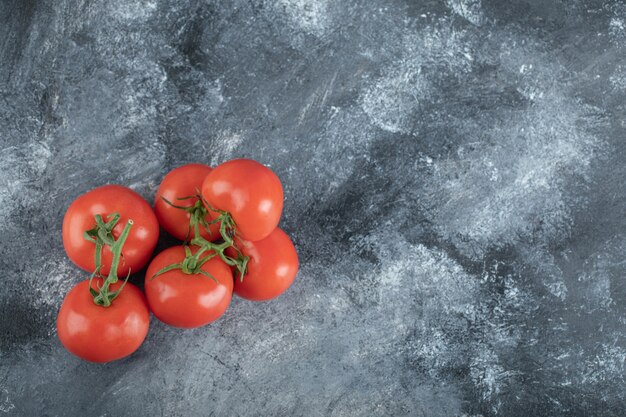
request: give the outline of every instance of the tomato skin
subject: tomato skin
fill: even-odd
[[[198,199],[194,198],[183,200],[176,199],[194,195],[200,192],[203,182],[206,177],[212,170],[209,166],[201,164],[187,164],[170,171],[163,179],[157,191],[154,205],[157,218],[160,225],[171,235],[180,240],[186,240],[189,230],[190,213],[186,211],[172,206],[164,201],[161,197],[163,197],[172,203],[179,206],[190,207],[194,205]],[[201,236],[205,239],[211,241],[220,237],[219,230],[219,223],[210,225],[211,234],[207,233],[205,229],[201,227]],[[192,230],[189,236],[189,241],[196,235]]]
[[[289,236],[279,228],[276,228],[269,236],[262,240],[254,242],[246,241],[239,241],[238,245],[243,255],[250,257],[247,268],[247,272],[242,281],[237,274],[234,284],[234,293],[241,297],[253,301],[265,301],[275,298],[287,290],[291,285],[297,273],[299,264],[296,250]],[[231,248],[226,250],[229,256],[235,256],[235,251]]]
[[[245,240],[257,241],[266,237],[277,227],[283,208],[283,190],[280,180],[273,171],[258,162],[247,159],[237,159],[220,164],[208,174],[202,186],[202,196],[215,208],[229,212],[235,221],[238,231]]]
[[[118,296],[114,299],[109,307],[103,307],[95,304],[89,290],[89,279],[75,285],[66,296],[63,302],[57,318],[57,331],[60,341],[68,351],[81,358],[88,361],[102,363],[120,359],[133,353],[143,342],[148,332],[150,316],[145,298],[141,291],[133,284],[127,283]],[[92,288],[97,289],[97,285],[102,285],[102,279],[93,279]],[[117,290],[121,284],[121,280],[109,287],[113,291]]]
[[[106,216],[115,212],[119,213],[121,217],[113,231],[113,236],[117,239],[121,233],[128,219],[132,219],[134,223],[123,249],[123,257],[118,268],[118,276],[125,277],[130,270],[135,273],[147,264],[157,243],[159,232],[158,222],[149,204],[138,194],[129,188],[117,185],[106,185],[94,189],[78,197],[68,208],[64,217],[62,230],[64,247],[69,258],[79,267],[89,272],[93,272],[95,268],[94,262],[95,244],[86,240],[84,236],[84,232],[95,227],[94,215],[99,214],[107,221]],[[112,260],[112,253],[107,245],[102,252],[102,261],[101,274],[108,275]]]
[[[232,299],[233,285],[233,276],[230,267],[217,257],[210,259],[201,268],[212,275],[219,283],[206,276],[199,274],[185,274],[179,269],[171,270],[152,279],[154,275],[163,268],[169,265],[182,262],[185,257],[184,246],[174,246],[163,251],[156,256],[147,269],[144,286],[149,307],[154,315],[161,321],[171,326],[185,328],[196,328],[215,321],[225,313]],[[193,254],[199,248],[191,246]]]

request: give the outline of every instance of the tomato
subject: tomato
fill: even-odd
[[[202,265],[201,269],[215,278],[217,282],[202,274],[186,274],[180,269],[171,270],[153,278],[154,275],[166,266],[182,262],[185,257],[184,246],[174,246],[163,251],[154,258],[147,269],[144,286],[149,306],[154,315],[163,322],[172,326],[186,328],[193,328],[205,325],[216,320],[224,314],[231,301],[233,289],[233,275],[229,266],[216,256]],[[192,253],[196,253],[198,247],[191,247]]]
[[[197,198],[177,200],[177,198],[192,196],[199,193],[205,178],[212,170],[209,166],[201,164],[188,164],[170,171],[164,178],[157,191],[154,207],[159,224],[170,234],[179,240],[192,239],[195,235],[192,229],[190,234],[189,226],[191,214],[187,211],[173,206],[164,201],[161,197],[176,205],[184,207],[192,207],[197,202]],[[218,222],[210,225],[211,234],[207,233],[205,228],[200,227],[202,237],[207,240],[214,240],[220,237]],[[206,220],[210,221],[212,217],[208,216]]]
[[[255,301],[270,300],[280,295],[290,287],[298,271],[298,257],[294,245],[286,233],[277,227],[269,236],[262,240],[253,242],[241,240],[237,242],[242,254],[250,257],[247,267],[247,271],[242,281],[237,275],[234,284],[234,291],[239,297]],[[236,254],[233,248],[228,248],[226,253],[235,258]]]
[[[73,287],[63,301],[57,320],[57,331],[59,339],[66,349],[75,355],[83,359],[94,362],[107,362],[119,359],[131,354],[142,344],[148,332],[150,315],[145,298],[140,290],[128,282],[109,307],[96,305],[89,291],[89,280],[85,280]],[[93,279],[92,288],[96,289],[102,285],[103,279]],[[110,286],[111,290],[115,291],[120,287],[122,280]]]
[[[202,194],[209,204],[215,208],[229,212],[234,220],[239,232],[244,239],[251,241],[257,241],[266,237],[278,226],[283,206],[283,189],[280,181],[274,172],[258,162],[247,159],[236,159],[221,164],[212,170],[205,179],[202,186]]]
[[[132,219],[135,223],[123,248],[123,258],[119,265],[117,273],[122,277],[126,276],[129,270],[136,272],[147,264],[157,243],[159,232],[158,222],[149,204],[138,194],[129,188],[117,185],[106,185],[94,189],[78,197],[68,208],[64,217],[62,230],[64,247],[69,258],[79,267],[90,272],[95,270],[94,260],[95,248],[95,243],[89,241],[84,238],[84,232],[95,227],[94,215],[101,214],[106,222],[107,215],[117,212],[121,217],[112,232],[114,238],[118,239],[128,219]],[[105,245],[102,254],[102,261],[101,274],[108,275],[112,259],[112,254],[109,247]]]

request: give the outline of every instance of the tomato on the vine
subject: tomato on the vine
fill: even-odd
[[[234,220],[238,231],[243,238],[250,241],[257,241],[267,237],[277,226],[283,209],[283,189],[280,181],[274,172],[258,162],[247,159],[235,159],[219,165],[208,174],[202,185],[202,195],[211,207],[228,212]],[[217,218],[216,213],[211,213],[212,217]]]
[[[157,191],[154,205],[155,211],[159,224],[170,234],[180,240],[191,240],[195,235],[193,228],[190,229],[191,210],[195,207],[206,212],[205,208],[201,205],[197,206],[198,198],[192,196],[199,194],[205,177],[213,170],[208,166],[203,164],[187,164],[170,171],[163,179]],[[211,234],[201,225],[199,229],[201,237],[210,241],[219,238],[219,223],[208,224]],[[205,214],[204,218],[210,223],[211,215]],[[187,197],[193,197],[182,200],[178,200]],[[187,210],[179,208],[184,206]]]
[[[134,226],[127,240],[123,250],[123,257],[117,271],[118,275],[123,276],[127,275],[129,270],[135,273],[147,264],[157,243],[159,232],[159,226],[155,215],[149,204],[138,194],[129,188],[117,185],[106,185],[94,189],[80,196],[70,205],[65,214],[62,227],[63,241],[66,252],[71,261],[84,270],[91,272],[95,271],[95,262],[94,257],[96,245],[92,242],[85,239],[85,232],[94,228],[95,224],[94,216],[98,214],[105,218],[114,213],[119,213],[120,219],[112,231],[113,238],[119,237],[127,220],[133,219]],[[100,272],[104,275],[108,274],[112,260],[112,255],[109,247],[105,246],[102,251],[102,264]]]
[[[198,268],[204,272],[192,273],[186,273],[181,269],[173,269],[157,275],[163,268],[177,264],[181,264],[187,255],[184,246],[175,246],[167,249],[157,255],[152,261],[147,269],[144,286],[149,306],[153,314],[161,321],[172,326],[186,328],[193,328],[205,325],[216,320],[224,314],[231,301],[233,289],[233,276],[230,267],[217,256],[210,259]],[[190,253],[194,254],[198,251],[198,247],[190,246]]]
[[[262,240],[253,242],[249,241],[237,241],[238,245],[243,255],[249,257],[246,273],[242,280],[238,273],[235,278],[234,287],[234,293],[243,298],[255,301],[270,300],[280,295],[290,287],[298,271],[298,257],[294,245],[286,233],[277,227],[269,236]],[[227,249],[228,256],[236,257],[236,252],[233,247]]]
[[[95,304],[92,296],[89,291],[89,280],[85,280],[74,286],[66,296],[59,312],[57,320],[57,331],[59,339],[68,351],[83,359],[94,362],[108,362],[122,358],[131,354],[141,345],[147,334],[149,326],[149,310],[144,296],[138,288],[128,282],[111,305],[107,307]],[[93,280],[91,287],[96,291],[102,284],[103,280],[98,278]],[[111,284],[111,290],[115,291],[121,286],[122,282]]]

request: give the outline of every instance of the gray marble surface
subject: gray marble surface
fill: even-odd
[[[0,0],[0,416],[622,416],[626,414],[626,100],[626,6],[623,2],[520,0],[383,0],[70,1]],[[251,157],[271,166],[284,182],[286,201],[282,226],[295,239],[302,267],[293,287],[278,300],[259,304],[235,298],[224,318],[207,327],[191,331],[172,329],[153,319],[147,340],[133,356],[104,366],[83,362],[67,353],[56,338],[55,317],[66,291],[86,276],[65,257],[60,234],[63,211],[77,195],[104,183],[127,184],[151,201],[160,179],[172,168],[191,161],[215,164],[236,157]],[[164,234],[159,250],[173,243]]]

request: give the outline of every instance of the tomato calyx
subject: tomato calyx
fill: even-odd
[[[219,284],[215,277],[201,268],[206,262],[216,256],[216,253],[210,253],[203,258],[200,256],[208,250],[205,248],[201,248],[193,255],[189,246],[185,244],[184,248],[186,257],[182,262],[166,266],[153,275],[150,279],[152,280],[158,276],[175,269],[180,269],[183,273],[192,275],[195,274],[201,274],[211,279]]]
[[[213,207],[198,193],[197,195],[178,198],[176,200],[183,200],[193,198],[197,199],[193,206],[187,207],[176,205],[161,196],[166,203],[176,208],[184,210],[190,213],[190,220],[188,238],[193,233],[193,238],[189,243],[200,248],[194,255],[187,245],[185,247],[186,257],[181,263],[173,264],[165,267],[150,278],[153,279],[159,275],[174,269],[179,269],[188,274],[201,274],[214,278],[200,268],[203,264],[217,255],[224,263],[237,269],[242,279],[246,272],[249,257],[243,255],[237,246],[234,239],[238,234],[236,224],[230,213]],[[219,231],[223,243],[214,243],[203,238],[200,233],[201,225],[210,234],[211,232],[209,226],[219,222]],[[224,252],[230,247],[235,249],[237,256],[232,258]],[[213,220],[207,221],[209,210],[218,214]],[[207,252],[209,253],[204,258],[200,257]]]
[[[112,219],[105,223],[100,215],[95,215],[96,223],[95,228],[85,232],[85,239],[95,242],[96,246],[95,259],[95,270],[91,275],[89,281],[89,290],[95,304],[104,307],[109,307],[113,301],[121,292],[129,279],[131,271],[129,270],[128,274],[121,286],[117,290],[110,292],[110,285],[116,283],[119,279],[117,275],[117,271],[122,254],[122,249],[127,238],[128,238],[133,221],[129,219],[126,224],[119,238],[115,240],[111,232],[121,217],[118,213],[114,213],[106,217]],[[102,249],[105,244],[109,246],[113,256],[110,270],[108,276],[104,277],[100,274],[101,264],[101,255]],[[95,277],[105,278],[102,284],[97,290],[92,287],[92,282]]]

